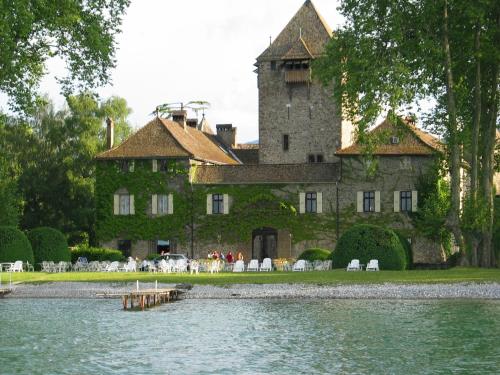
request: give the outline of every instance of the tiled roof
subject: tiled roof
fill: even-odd
[[[300,37],[293,43],[291,47],[281,58],[283,60],[306,59],[310,59],[313,57],[310,51],[302,38]]]
[[[257,61],[279,60],[289,52],[296,44],[300,37],[302,38],[306,48],[313,57],[321,56],[324,52],[325,44],[331,39],[332,31],[325,21],[317,11],[313,4],[310,0],[306,0],[305,2],[277,37],[271,44],[257,59]]]
[[[237,164],[238,162],[233,158],[217,143],[209,138],[210,136],[197,129],[188,126],[184,127],[173,121],[160,118],[156,118],[131,136],[120,145],[97,156],[97,159],[138,158],[171,157],[188,157],[211,163],[220,164]]]
[[[373,154],[378,155],[431,155],[438,151],[442,151],[442,145],[437,138],[423,131],[408,121],[404,120],[400,121],[401,126],[394,126],[387,118],[369,133],[375,136],[379,136],[383,143],[375,147]],[[358,143],[352,145],[336,152],[336,155],[361,155],[364,147]],[[393,136],[398,137],[399,141],[392,145],[390,138]]]
[[[329,183],[337,181],[339,174],[339,163],[316,163],[314,164],[271,164],[249,165],[202,165],[195,167],[192,178],[193,184],[273,184],[296,183]]]
[[[259,152],[258,148],[233,148],[232,150],[234,153],[243,164],[258,164],[259,160]]]

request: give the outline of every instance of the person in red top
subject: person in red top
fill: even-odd
[[[227,251],[229,252],[226,255],[226,259],[228,263],[233,263],[233,256],[231,251]]]

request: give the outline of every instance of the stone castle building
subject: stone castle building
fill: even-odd
[[[229,124],[218,124],[214,135],[205,119],[201,121],[189,119],[185,110],[173,112],[171,119],[157,117],[116,147],[109,143],[109,149],[97,157],[97,235],[102,246],[120,249],[127,254],[142,257],[168,249],[195,257],[204,257],[212,249],[242,251],[246,258],[288,258],[298,256],[304,249],[315,247],[333,249],[339,235],[356,222],[374,223],[393,227],[411,241],[414,263],[439,263],[444,260],[442,250],[417,234],[413,229],[411,215],[418,207],[417,179],[433,165],[441,146],[435,138],[419,129],[410,120],[384,121],[372,131],[383,142],[374,151],[371,160],[364,158],[361,145],[355,143],[352,125],[343,119],[339,106],[331,98],[332,87],[325,87],[311,77],[311,62],[322,54],[333,33],[311,2],[307,0],[274,41],[257,59],[255,63],[259,90],[259,145],[248,145],[236,143],[236,128]],[[112,133],[113,124],[108,122],[108,134]]]

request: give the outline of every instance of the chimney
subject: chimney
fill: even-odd
[[[197,119],[187,119],[186,123],[187,125],[187,126],[197,129],[198,121]]]
[[[113,120],[109,117],[106,118],[107,130],[106,135],[107,149],[112,149],[114,144],[114,124]]]
[[[236,127],[233,127],[232,124],[217,124],[216,127],[217,136],[220,141],[227,146],[231,148],[236,144]]]
[[[185,129],[186,129],[186,127],[187,111],[183,110],[177,110],[172,112],[172,120],[176,122],[180,125]]]

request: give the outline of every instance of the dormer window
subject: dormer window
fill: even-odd
[[[395,136],[391,136],[393,137],[390,137],[390,143],[393,144],[399,144],[400,140],[399,141],[399,137]]]

